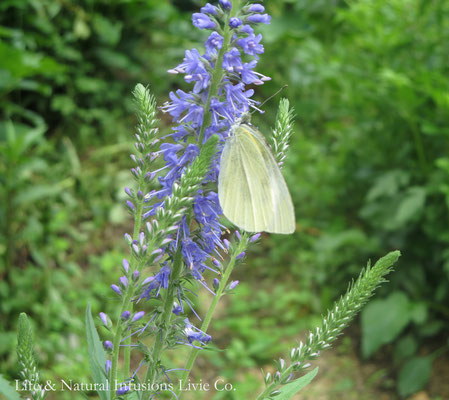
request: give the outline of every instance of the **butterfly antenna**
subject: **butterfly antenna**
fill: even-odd
[[[260,111],[261,111],[260,108],[270,100],[276,96],[286,88],[289,86],[286,84],[285,84],[277,91],[272,95],[265,100],[257,107],[253,106],[254,109]],[[254,112],[253,110],[252,114]]]

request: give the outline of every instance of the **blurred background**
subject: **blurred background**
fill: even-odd
[[[442,0],[280,0],[264,2],[273,22],[263,29],[265,49],[258,70],[273,80],[256,89],[256,100],[263,100],[287,83],[284,93],[294,107],[298,119],[284,171],[295,203],[298,229],[293,236],[265,236],[234,275],[242,284],[221,305],[211,333],[221,352],[199,357],[194,378],[213,382],[219,374],[239,389],[234,394],[216,395],[214,399],[252,399],[262,386],[260,367],[270,371],[272,359],[286,352],[306,331],[319,323],[320,317],[368,262],[398,248],[403,254],[394,273],[337,344],[319,359],[320,375],[299,399],[348,400],[394,399],[449,400],[448,361],[449,294],[449,2]],[[123,234],[132,228],[125,208],[123,187],[131,182],[129,170],[134,118],[130,94],[136,83],[149,84],[160,105],[167,100],[170,89],[189,88],[179,77],[165,74],[183,58],[185,49],[200,47],[207,34],[191,27],[191,14],[205,4],[198,0],[1,0],[0,11],[0,373],[16,379],[15,332],[19,312],[26,311],[35,322],[38,358],[44,379],[89,380],[84,329],[84,309],[91,299],[94,313],[113,310],[117,304],[108,285],[117,279],[125,249]],[[265,105],[266,112],[252,121],[266,133],[273,124],[279,97]],[[208,293],[200,294],[199,310],[211,299]],[[58,399],[77,399],[78,393],[58,394]],[[182,352],[173,356],[173,364],[182,361]],[[169,129],[167,118],[162,117],[163,130]]]

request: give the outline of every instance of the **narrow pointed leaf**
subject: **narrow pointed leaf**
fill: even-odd
[[[1,374],[0,376],[0,394],[4,396],[5,399],[12,400],[21,400],[21,398],[19,395],[11,385],[9,381],[7,381]]]
[[[275,398],[278,400],[289,400],[297,393],[306,386],[314,379],[318,372],[319,367],[317,367],[305,375],[286,385],[280,388],[280,394]]]
[[[86,330],[88,345],[88,353],[91,372],[94,382],[106,388],[107,388],[106,362],[106,354],[97,332],[91,313],[91,307],[89,303],[86,309]],[[109,400],[109,391],[105,390],[98,390],[98,394],[101,400]]]

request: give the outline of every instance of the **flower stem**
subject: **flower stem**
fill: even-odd
[[[202,147],[206,127],[210,125],[212,119],[212,115],[210,111],[210,106],[212,98],[218,94],[219,85],[223,78],[224,72],[222,66],[224,55],[227,51],[232,37],[232,32],[229,23],[229,19],[235,16],[238,10],[238,7],[240,0],[232,0],[232,8],[230,14],[226,17],[223,35],[223,43],[218,55],[213,73],[211,79],[211,83],[205,107],[204,114],[199,136],[199,146]]]
[[[135,222],[134,226],[133,239],[137,241],[140,232],[142,221],[143,204],[143,200],[140,200],[137,205],[135,216]],[[125,341],[124,356],[124,373],[125,377],[130,376],[130,360],[131,346],[130,346],[132,338],[128,337]],[[133,304],[131,301],[128,307],[125,311],[128,310],[132,315],[133,311]],[[138,268],[130,268],[130,271],[128,275],[132,273],[133,270]],[[138,261],[134,259],[135,263]],[[140,187],[142,187],[142,181]]]
[[[155,336],[155,340],[151,354],[151,363],[148,367],[145,380],[147,382],[154,382],[158,372],[163,347],[169,328],[170,321],[173,314],[172,312],[176,294],[176,283],[178,280],[182,271],[182,265],[183,265],[180,240],[179,239],[173,264],[173,269],[170,276],[170,282],[164,302],[163,312],[162,312],[160,325],[161,329],[161,334]]]
[[[115,400],[115,386],[117,379],[117,373],[119,357],[120,345],[123,329],[120,317],[123,312],[128,309],[130,304],[133,293],[134,293],[133,286],[130,286],[125,295],[123,299],[121,307],[117,317],[117,323],[113,341],[113,350],[111,371],[110,380],[110,400]]]
[[[116,319],[117,324],[113,342],[113,351],[110,384],[110,400],[114,400],[115,396],[115,383],[117,379],[118,359],[119,361],[120,344],[122,337],[123,329],[121,323],[121,316],[124,311],[128,310],[132,315],[133,308],[133,304],[131,300],[134,294],[135,284],[130,278],[130,284],[123,300],[122,305]],[[138,240],[142,221],[143,203],[143,199],[137,202],[137,208],[135,214],[135,220],[133,236],[133,240]],[[130,368],[131,336],[125,340],[124,357],[124,376],[127,377],[130,372]],[[134,257],[133,260],[132,265],[128,273],[128,276],[135,269],[139,269],[138,261]]]
[[[200,329],[206,334],[211,321],[215,311],[217,305],[223,295],[229,279],[234,267],[236,263],[236,258],[239,253],[235,253],[230,261],[227,266],[223,276],[221,280],[217,291],[211,303]],[[191,368],[192,368],[200,349],[192,347],[189,357],[186,364],[185,370],[182,376],[179,384],[177,394],[181,389],[189,376]]]
[[[315,360],[319,355],[320,351],[327,349],[336,339],[373,295],[380,284],[386,282],[385,276],[392,271],[392,267],[398,259],[400,255],[400,251],[393,251],[378,260],[374,266],[370,268],[370,265],[360,273],[359,277],[355,283],[351,283],[345,295],[335,302],[333,307],[322,320],[321,327],[309,332],[305,343],[301,342],[299,347],[292,350],[290,358],[292,362],[290,366],[282,370],[279,377],[267,383],[265,390],[258,396],[256,400],[260,400],[274,397],[273,395],[278,387],[288,382],[290,374],[303,371],[311,365],[305,362]]]

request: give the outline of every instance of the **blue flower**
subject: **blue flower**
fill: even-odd
[[[250,23],[260,23],[269,24],[271,20],[271,16],[270,16],[267,14],[254,14],[247,17],[246,21]]]
[[[192,16],[192,21],[194,26],[200,29],[215,29],[216,27],[216,23],[211,20],[209,16],[203,13],[194,13]]]
[[[211,338],[211,336],[205,333],[191,324],[188,319],[184,319],[185,325],[184,334],[189,342],[191,345],[194,341],[198,341],[202,344],[206,344],[210,342]]]
[[[163,156],[164,166],[158,171],[164,171],[158,178],[161,188],[146,194],[145,216],[154,215],[157,209],[164,206],[167,196],[171,194],[173,184],[179,181],[184,171],[199,154],[200,135],[205,142],[212,134],[220,135],[223,144],[225,139],[229,134],[229,129],[236,119],[256,104],[252,97],[255,91],[245,86],[249,84],[261,85],[269,78],[255,71],[258,56],[265,51],[261,43],[262,35],[254,33],[253,24],[269,22],[269,17],[259,3],[246,6],[235,17],[229,18],[230,0],[219,0],[220,6],[216,7],[208,3],[201,9],[201,13],[194,13],[192,20],[194,25],[200,29],[212,29],[206,40],[204,54],[196,49],[187,50],[181,63],[168,73],[183,74],[186,82],[193,85],[190,93],[179,90],[170,93],[170,101],[164,104],[162,110],[170,115],[176,124],[170,135],[174,143],[166,142],[160,145],[159,155]],[[217,194],[210,183],[215,183],[219,174],[219,154],[217,154],[203,183],[193,200],[193,211],[190,215],[188,224],[185,217],[181,223],[174,244],[164,248],[167,259],[153,277],[145,279],[142,283],[140,297],[148,299],[158,297],[160,290],[168,287],[176,247],[181,245],[181,253],[185,268],[182,277],[195,279],[207,289],[213,293],[206,285],[203,276],[206,269],[216,272],[221,268],[220,262],[215,259],[223,249],[229,249],[229,241],[222,239],[223,227],[220,222],[222,213]],[[194,346],[193,342],[207,343],[211,337],[195,328],[187,319],[182,343]],[[184,313],[183,304],[191,305],[181,289],[178,289],[178,301],[171,310],[177,315]],[[222,65],[217,65],[219,51],[224,45],[223,31],[232,29],[232,36],[223,57]],[[222,79],[212,97],[209,93],[211,88],[212,72],[221,66]],[[205,119],[206,112],[210,114],[210,119]],[[215,278],[213,285],[215,288],[218,282]],[[237,257],[244,258],[244,252]],[[233,288],[238,283],[232,283]]]
[[[139,311],[141,312],[137,312],[134,316],[133,315],[132,322],[135,322],[142,318],[145,314],[145,312],[143,311]]]
[[[104,343],[104,348],[107,350],[112,350],[113,348],[113,343],[111,341],[107,340]]]
[[[219,0],[219,2],[223,7],[224,9],[229,10],[232,8],[232,4],[231,1],[227,0]]]
[[[236,28],[242,25],[242,22],[240,18],[232,17],[229,21],[229,26],[232,28]]]
[[[255,35],[251,34],[245,38],[238,39],[236,42],[243,50],[246,54],[250,55],[255,56],[258,54],[262,54],[264,51],[264,47],[260,43],[262,36],[261,34]]]
[[[216,7],[212,5],[209,3],[206,4],[206,5],[201,8],[201,12],[204,13],[213,15],[217,15],[218,12]]]
[[[249,8],[249,12],[261,13],[265,11],[265,9],[263,5],[259,4],[252,4]]]
[[[117,395],[123,395],[129,392],[130,391],[130,387],[127,385],[123,385],[125,386],[121,386],[116,392]]]
[[[161,268],[157,274],[153,277],[148,278],[141,284],[144,288],[140,297],[149,299],[152,295],[156,289],[155,297],[157,297],[161,288],[168,289],[169,278],[171,273],[171,269],[166,265]]]
[[[124,321],[128,320],[130,316],[130,311],[126,310],[128,311],[124,311],[121,315],[121,319]]]
[[[212,55],[216,55],[217,54],[217,50],[221,49],[223,41],[223,37],[215,31],[211,33],[209,37],[205,43],[206,53],[206,57],[210,58]]]
[[[239,50],[237,48],[233,47],[230,51],[224,54],[223,59],[223,67],[227,72],[240,71],[242,68],[242,62]]]

